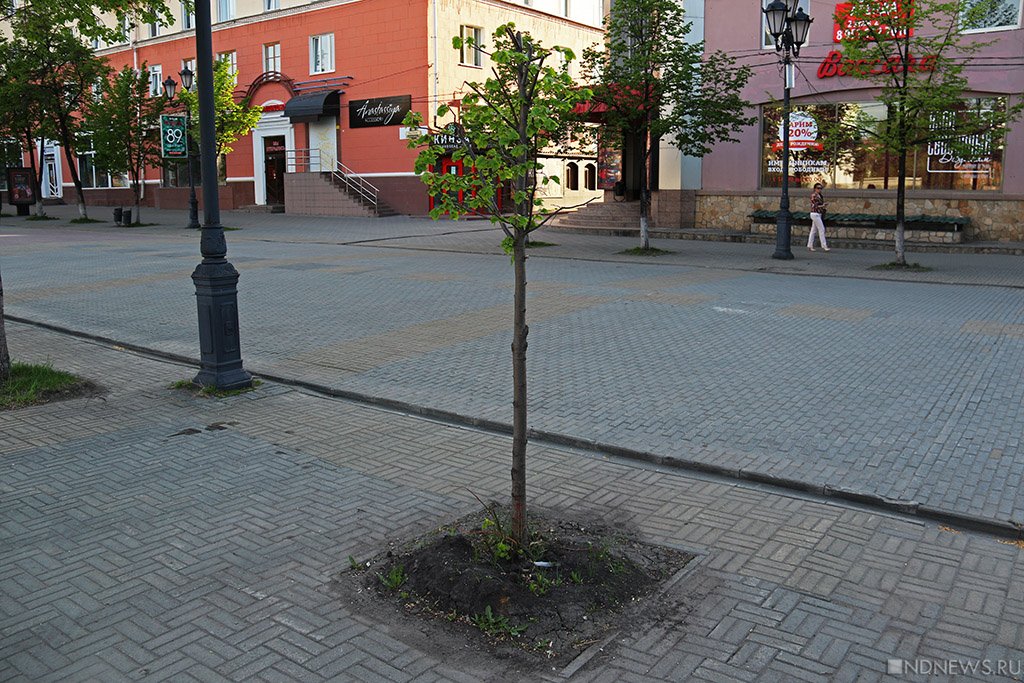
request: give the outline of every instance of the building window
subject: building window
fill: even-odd
[[[235,0],[217,0],[218,14],[218,21],[227,21],[235,18]]]
[[[217,61],[227,62],[229,66],[229,73],[233,75],[237,75],[237,55],[236,51],[228,51],[228,52],[217,53]]]
[[[965,0],[961,4],[961,30],[966,31],[983,31],[1018,28],[1020,24],[1021,0]]]
[[[151,38],[157,37],[159,34],[159,24],[155,22],[148,24],[148,37]]]
[[[264,0],[264,11],[271,11],[280,9],[280,0]]]
[[[310,38],[310,74],[317,74],[326,73],[334,71],[334,35],[331,33],[312,36]]]
[[[0,140],[0,190],[4,190],[8,189],[6,185],[7,180],[6,173],[1,171],[9,167],[22,167],[23,161],[20,144],[13,140]]]
[[[150,95],[155,97],[163,94],[162,77],[162,65],[152,65],[149,67],[150,81]]]
[[[195,26],[195,13],[188,11],[188,8],[184,2],[181,5],[181,21],[183,30],[192,30]]]
[[[595,164],[589,163],[584,166],[584,187],[586,190],[593,191],[597,189],[596,182],[596,168]]]
[[[810,187],[819,180],[836,189],[864,189],[895,190],[898,180],[897,155],[880,147],[875,138],[861,131],[885,126],[887,115],[884,104],[872,102],[794,106],[791,116],[789,172],[791,180],[797,187]],[[942,141],[921,144],[909,150],[907,165],[907,187],[912,189],[966,191],[999,191],[1002,185],[1003,165],[1003,140],[1001,135],[962,135],[959,141],[973,149],[968,158],[963,158]],[[780,188],[782,176],[781,109],[776,106],[765,106],[762,111],[762,150],[761,185],[765,188]],[[932,115],[931,127],[935,130],[955,131],[958,118],[955,111]],[[1005,104],[999,100],[964,100],[964,107],[981,108],[1002,108]],[[837,125],[845,121],[859,121],[856,129]]]
[[[79,175],[83,187],[88,189],[121,188],[130,186],[126,174],[111,174],[97,167],[94,162],[95,151],[92,146],[91,138],[81,138],[78,145],[77,156]]]
[[[460,36],[464,42],[470,38],[474,44],[471,46],[463,44],[460,51],[460,64],[465,65],[481,67],[483,63],[482,54],[480,47],[483,33],[481,28],[467,25],[462,25],[460,28]]]
[[[263,45],[263,68],[264,72],[281,72],[281,50],[280,43],[272,43]]]
[[[183,59],[181,63],[182,68],[181,69],[183,72],[187,67],[193,74],[194,78],[196,74],[196,61],[194,57],[189,59]]]

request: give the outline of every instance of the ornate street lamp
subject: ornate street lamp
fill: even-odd
[[[187,165],[190,191],[189,196],[189,222],[187,226],[190,229],[200,229],[200,224],[198,218],[198,208],[195,188],[193,166],[193,157],[191,135],[190,107],[185,107],[186,123]],[[194,73],[186,66],[179,73],[182,87],[187,91],[191,92],[194,80]]]
[[[775,42],[775,48],[783,65],[784,79],[783,118],[782,122],[783,134],[782,181],[780,207],[777,216],[777,232],[776,249],[771,258],[788,260],[794,258],[791,248],[791,228],[792,216],[790,211],[789,192],[790,118],[790,90],[795,79],[792,57],[799,56],[800,47],[806,40],[810,25],[813,19],[797,6],[798,0],[773,0],[763,11],[769,31]]]
[[[216,148],[212,31],[210,0],[195,0],[197,85],[199,105],[201,178],[204,199],[204,216],[200,243],[202,259],[192,274],[197,298],[201,359],[201,369],[193,381],[198,384],[223,389],[251,387],[252,377],[242,366],[240,349],[237,298],[238,272],[226,258],[227,246],[223,228],[220,224]]]
[[[194,181],[192,158],[192,143],[190,135],[190,107],[186,106],[185,111],[186,123],[185,127],[187,167],[190,192],[189,199],[189,222],[186,228],[193,229],[199,229],[198,212]],[[168,101],[173,101],[178,85],[170,75],[162,84]],[[185,90],[190,91],[193,83],[193,72],[186,67],[178,74],[182,79],[182,85]]]

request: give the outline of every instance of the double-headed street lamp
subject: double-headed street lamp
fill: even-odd
[[[186,128],[187,167],[189,186],[189,222],[186,228],[193,229],[200,229],[200,224],[198,218],[198,204],[195,190],[191,134],[190,107],[185,106]],[[186,66],[179,73],[184,90],[191,92],[194,81],[194,72]],[[169,101],[173,101],[178,85],[170,75],[163,83],[164,90]]]
[[[769,31],[775,42],[775,47],[784,68],[783,128],[782,189],[779,211],[777,215],[777,232],[776,249],[772,257],[778,259],[794,259],[791,249],[791,228],[792,216],[790,211],[789,192],[790,118],[790,90],[795,80],[792,56],[799,56],[800,47],[806,40],[810,25],[813,20],[798,5],[798,0],[774,0],[763,9]]]

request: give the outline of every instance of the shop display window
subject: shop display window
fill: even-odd
[[[885,106],[876,102],[793,106],[791,114],[789,171],[791,187],[810,187],[819,181],[837,189],[896,189],[898,177],[898,156],[881,148],[871,131],[883,129],[888,124]],[[1002,188],[1003,148],[1001,135],[964,135],[957,136],[958,146],[942,142],[943,137],[917,145],[909,151],[907,163],[907,188],[938,189],[960,191],[998,191]],[[780,188],[782,180],[782,149],[781,106],[764,106],[762,110],[762,146],[761,187]],[[957,128],[956,112],[944,112],[932,116],[930,125],[937,131]],[[965,100],[965,106],[987,108],[1004,106],[1000,100]]]

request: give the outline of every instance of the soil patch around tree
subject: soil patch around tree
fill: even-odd
[[[677,549],[645,543],[628,525],[597,522],[594,516],[582,517],[579,513],[547,510],[530,516],[531,533],[528,548],[517,548],[506,534],[507,510],[490,507],[487,512],[475,513],[365,562],[350,558],[351,568],[336,579],[331,588],[378,619],[385,617],[389,625],[405,619],[420,633],[431,633],[428,649],[435,652],[446,641],[463,656],[468,649],[515,664],[515,669],[562,669],[594,645],[600,645],[624,628],[639,624],[650,602],[695,556]]]

